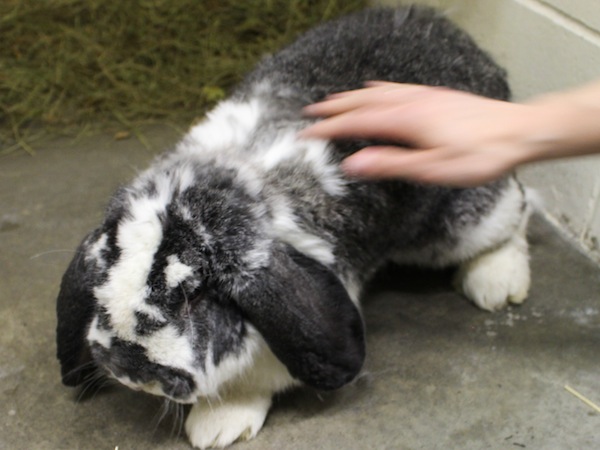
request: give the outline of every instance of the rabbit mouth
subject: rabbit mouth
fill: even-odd
[[[185,381],[175,380],[167,386],[162,382],[157,380],[153,380],[145,383],[138,383],[131,381],[131,379],[125,376],[118,377],[108,369],[110,376],[125,386],[135,391],[144,392],[153,395],[166,398],[174,402],[182,404],[193,404],[197,402],[199,398],[199,395],[193,392],[188,394],[189,387],[187,385]]]
[[[200,396],[195,391],[192,381],[186,378],[177,377],[167,381],[163,380],[152,380],[145,382],[136,382],[127,376],[118,376],[109,369],[106,369],[110,377],[116,380],[123,385],[135,391],[144,392],[153,395],[166,398],[174,402],[182,404],[191,404],[196,403]]]
[[[188,394],[188,388],[185,383],[181,383],[181,387],[177,388],[172,386],[168,387],[164,386],[164,384],[156,380],[145,383],[141,385],[133,383],[124,383],[123,379],[117,379],[122,383],[131,388],[138,391],[142,391],[153,395],[167,398],[174,402],[182,404],[193,404],[198,400],[199,396],[193,392]]]
[[[108,375],[127,387],[137,391],[143,391],[155,395],[165,397],[179,403],[192,403],[198,398],[197,385],[192,374],[185,370],[161,365],[148,360],[143,351],[143,347],[130,343],[114,345],[109,349],[95,343],[90,346],[92,355],[100,367],[104,368]]]

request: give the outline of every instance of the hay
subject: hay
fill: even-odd
[[[571,394],[583,402],[588,406],[593,409],[597,412],[600,413],[600,407],[577,391],[568,385],[565,385],[564,388]]]
[[[366,5],[366,0],[94,0],[3,0],[0,4],[0,153],[18,147],[31,151],[31,142],[48,133],[73,135],[87,130],[135,133],[143,124],[161,122],[185,126],[226,95],[227,91],[254,65],[258,58],[290,41],[300,32],[319,22]]]

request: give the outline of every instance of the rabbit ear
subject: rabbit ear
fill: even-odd
[[[92,360],[85,337],[88,326],[92,318],[94,310],[94,299],[90,282],[90,269],[85,257],[85,247],[86,239],[77,250],[75,256],[63,277],[57,301],[57,356],[61,365],[62,382],[69,386],[76,386],[83,383],[87,375],[93,371]]]
[[[301,254],[290,246],[275,253],[270,264],[253,281],[246,285],[237,303],[249,320],[263,336],[273,352],[293,376],[312,387],[326,390],[339,388],[357,376],[363,364],[365,355],[364,329],[360,312],[335,274],[318,262]]]

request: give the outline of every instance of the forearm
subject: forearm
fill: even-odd
[[[582,155],[600,152],[600,81],[576,89],[542,96],[532,99],[528,104],[533,108],[531,121],[524,123],[524,129],[525,151],[520,162],[525,162]]]

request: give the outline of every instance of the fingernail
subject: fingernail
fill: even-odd
[[[389,82],[378,80],[369,80],[364,83],[364,86],[368,88],[384,86],[385,86],[391,83]]]
[[[307,115],[309,116],[314,115],[316,108],[313,104],[309,105],[308,105],[302,108],[302,111],[303,115]]]
[[[361,160],[363,158],[351,156],[343,160],[341,164],[341,168],[343,172],[350,176],[356,177],[361,173],[364,166]]]
[[[318,102],[320,103],[315,103],[304,106],[302,109],[303,114],[309,116],[313,117],[317,117],[324,116],[323,111],[324,106],[325,102]]]
[[[342,169],[346,174],[357,177],[370,176],[370,172],[377,163],[377,159],[378,149],[373,147],[366,147],[351,155],[342,161]]]
[[[299,139],[305,139],[310,135],[306,133],[306,130],[301,130],[296,133],[296,137]]]
[[[312,130],[312,126],[307,127],[307,128],[300,130],[296,133],[296,137],[300,139],[312,139],[316,138]]]

